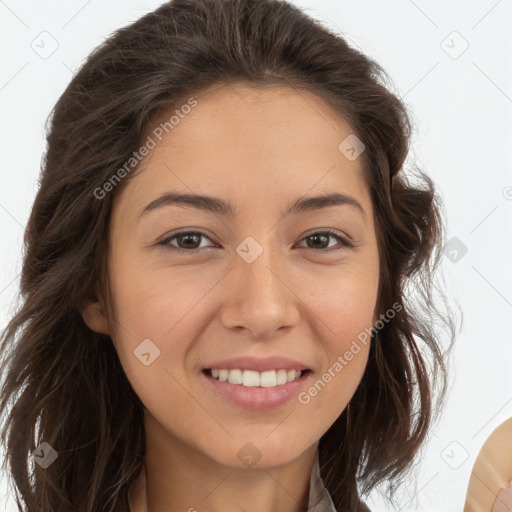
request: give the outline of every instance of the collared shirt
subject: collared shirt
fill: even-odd
[[[317,449],[316,456],[310,478],[310,484],[308,508],[308,512],[337,512],[333,502],[327,489],[324,485],[320,474],[319,459],[319,453]]]
[[[308,507],[308,512],[337,512],[333,502],[327,489],[324,485],[320,472],[319,459],[319,453],[317,449],[316,457],[311,474]],[[367,506],[363,504],[366,512],[371,512]]]

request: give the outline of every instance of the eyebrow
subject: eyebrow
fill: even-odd
[[[138,216],[139,218],[148,213],[162,207],[172,205],[186,205],[201,210],[213,213],[232,217],[236,216],[237,208],[232,202],[206,195],[174,192],[173,191],[165,193],[145,206]],[[361,204],[355,198],[342,193],[335,192],[317,196],[304,196],[299,198],[290,204],[285,210],[280,212],[283,216],[318,210],[329,207],[344,205],[348,205],[358,209],[366,221],[366,214]]]

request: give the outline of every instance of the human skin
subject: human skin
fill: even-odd
[[[512,485],[512,418],[509,418],[495,429],[483,445],[474,464],[469,481],[464,508],[464,512],[490,512],[494,510],[510,510],[504,503],[505,497],[503,493],[509,494],[506,503],[510,503],[511,489],[506,489]]]
[[[301,389],[307,390],[347,350],[358,335],[377,320],[375,312],[379,279],[379,259],[370,194],[363,177],[361,157],[350,162],[337,147],[353,130],[314,94],[279,85],[262,91],[238,83],[206,90],[194,96],[199,103],[156,145],[114,200],[110,225],[109,276],[115,321],[111,324],[94,301],[86,304],[81,312],[90,329],[110,335],[131,385],[145,406],[146,470],[148,511],[240,511],[267,511],[297,512],[307,506],[310,475],[319,440],[344,410],[360,382],[367,363],[369,343],[305,406],[295,397],[277,408],[255,411],[232,404],[213,391],[203,377],[202,370],[216,360],[242,356],[265,357],[278,354],[299,361],[312,370]],[[168,205],[140,214],[146,205],[170,190],[214,196],[232,202],[238,209],[233,218],[181,205]],[[362,205],[364,216],[354,205],[339,205],[283,216],[282,211],[295,199],[338,191],[354,198]],[[147,367],[133,353],[144,339],[151,339],[161,354]],[[235,250],[250,235],[264,251],[249,264]],[[179,237],[157,245],[179,229],[206,234],[197,238],[195,252]],[[143,511],[144,489],[141,477],[132,488],[132,512]],[[344,247],[331,235],[323,244],[307,237],[333,229],[356,246]],[[250,441],[261,458],[250,468],[237,455]],[[153,128],[171,115],[168,111],[152,122]],[[176,254],[168,246],[180,247],[191,254]]]

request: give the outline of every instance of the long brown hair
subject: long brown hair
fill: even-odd
[[[380,258],[380,276],[377,315],[396,303],[402,308],[372,339],[368,363],[359,387],[348,406],[320,440],[319,453],[322,478],[338,510],[360,510],[359,496],[388,481],[390,496],[409,471],[446,394],[446,357],[442,344],[449,350],[455,337],[452,316],[434,302],[433,293],[444,240],[442,205],[431,178],[414,166],[409,173],[403,167],[409,149],[411,125],[405,105],[387,86],[392,83],[378,64],[346,43],[344,39],[288,2],[277,0],[173,0],[116,32],[92,52],[59,99],[51,114],[39,187],[25,232],[21,288],[22,305],[2,333],[0,414],[4,417],[2,440],[8,450],[4,465],[9,468],[19,509],[30,512],[99,512],[127,510],[127,490],[142,469],[145,451],[143,405],[125,376],[110,337],[89,330],[79,311],[85,298],[107,297],[107,314],[110,302],[107,261],[109,222],[113,198],[130,177],[99,201],[94,193],[132,157],[151,118],[181,104],[182,100],[210,86],[242,81],[256,87],[283,85],[313,92],[323,99],[340,118],[346,119],[365,146],[363,165],[374,208]],[[45,469],[34,463],[31,455],[43,440],[58,451],[58,460]]]

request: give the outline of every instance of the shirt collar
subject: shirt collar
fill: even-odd
[[[317,449],[315,460],[311,474],[310,481],[308,512],[337,512],[333,502],[328,491],[325,487],[320,474],[319,457],[319,453]]]

